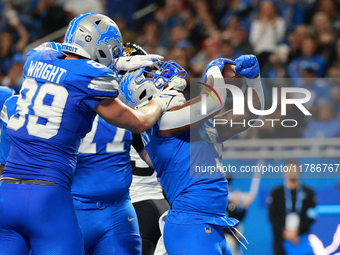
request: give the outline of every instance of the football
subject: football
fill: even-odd
[[[229,64],[225,64],[225,65],[222,71],[222,75],[223,77],[228,79],[229,78],[236,78],[240,76],[236,74],[235,69],[235,65]]]
[[[229,84],[237,86],[237,87],[242,89],[243,83],[243,79],[241,79],[241,76],[237,75],[235,71],[235,65],[229,64],[225,64],[225,65],[222,71],[222,76],[224,77],[225,83],[225,84]],[[231,98],[232,96],[231,92],[228,89],[227,94],[227,98]],[[239,79],[236,79],[237,78]]]

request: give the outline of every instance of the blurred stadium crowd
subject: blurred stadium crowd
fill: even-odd
[[[268,103],[267,108],[271,106],[272,86],[285,86],[306,87],[313,95],[307,106],[314,116],[307,118],[294,107],[289,108],[286,116],[281,116],[279,107],[268,119],[294,119],[298,121],[298,127],[287,130],[280,125],[272,127],[270,122],[266,122],[262,128],[252,129],[245,136],[259,138],[338,137],[340,133],[340,43],[339,35],[340,31],[340,0],[209,0],[71,0],[5,0],[0,3],[1,16],[0,21],[0,84],[20,90],[24,60],[23,51],[27,45],[67,25],[72,18],[81,13],[88,12],[97,12],[106,14],[115,20],[121,31],[125,42],[134,42],[145,48],[148,52],[164,55],[166,59],[175,61],[188,71],[188,79],[195,77],[202,77],[206,66],[210,61],[219,57],[234,59],[243,54],[254,54],[258,57],[261,67],[261,74]],[[135,15],[138,10],[146,10],[143,15]]]

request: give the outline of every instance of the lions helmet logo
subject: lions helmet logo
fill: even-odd
[[[113,38],[118,45],[122,44],[121,43],[120,39],[120,33],[118,29],[113,25],[108,25],[108,26],[105,32],[101,33],[101,32],[98,26],[96,24],[94,25],[93,25],[96,29],[100,37],[98,39],[96,44],[97,44],[98,47],[102,41],[103,42],[108,45]]]
[[[131,82],[134,77],[133,75],[129,75],[122,80],[120,89],[122,94],[126,97],[125,98],[124,104],[128,104],[129,103],[135,106],[136,102],[133,98],[133,94],[134,94],[133,90],[131,90],[129,86]]]

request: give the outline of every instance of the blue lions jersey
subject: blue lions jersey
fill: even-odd
[[[0,87],[0,111],[2,110],[4,103],[8,98],[14,94],[14,90],[6,87]],[[1,117],[0,115],[0,127],[2,123]],[[0,133],[1,135],[1,130]]]
[[[175,223],[209,223],[227,227],[236,225],[238,221],[226,218],[226,212],[228,196],[228,186],[225,178],[225,174],[221,172],[209,173],[196,172],[196,165],[202,168],[212,166],[216,166],[220,161],[219,149],[216,150],[215,145],[219,140],[216,129],[212,127],[212,122],[209,120],[202,125],[192,130],[170,137],[163,137],[160,133],[159,128],[157,123],[149,130],[142,134],[146,149],[148,153],[159,178],[162,186],[171,206],[168,219]],[[190,213],[201,216],[194,217]]]
[[[16,113],[8,120],[7,132],[12,144],[9,156],[5,167],[1,176],[28,179],[40,179],[54,182],[69,189],[73,178],[80,141],[91,129],[92,123],[96,114],[92,109],[105,98],[115,98],[118,94],[118,84],[114,72],[103,65],[87,59],[65,60],[65,54],[51,49],[43,48],[38,50],[33,50],[28,54],[28,58],[24,66],[24,80],[18,99]]]
[[[6,100],[3,106],[0,119],[1,119],[1,129],[0,150],[0,164],[5,164],[8,157],[9,152],[10,148],[10,142],[7,135],[7,126],[9,118],[15,113],[16,109],[16,105],[18,98],[17,94],[16,96],[12,96]]]
[[[115,127],[109,124],[97,115],[93,123],[92,130],[83,139],[79,148],[79,152],[74,180],[71,188],[74,199],[84,202],[111,202],[118,201],[128,196],[129,188],[132,181],[132,169],[130,163],[130,158],[129,154],[132,141],[132,133],[127,130]]]
[[[8,98],[14,94],[14,90],[10,88],[6,87],[0,87],[0,110],[1,110],[4,103]]]

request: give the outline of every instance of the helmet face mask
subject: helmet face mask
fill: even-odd
[[[120,92],[118,98],[124,103],[128,106],[135,109],[139,108],[148,103],[152,98],[154,94],[163,90],[168,87],[171,87],[172,81],[181,81],[185,89],[187,72],[181,67],[176,63],[172,61],[162,62],[161,61],[152,67],[146,67],[138,69],[134,71],[130,71],[125,74],[122,79],[120,83]]]
[[[122,37],[118,27],[114,21],[104,15],[93,13],[87,13],[78,16],[71,21],[68,29],[65,35],[65,40],[62,46],[62,50],[67,53],[72,53],[98,62],[106,66],[110,66],[115,58],[120,56],[123,51]]]
[[[181,66],[176,63],[172,61],[168,61],[164,62],[163,61],[159,61],[154,67],[146,67],[142,68],[140,74],[136,76],[136,83],[139,84],[145,80],[152,80],[155,85],[157,89],[164,89],[164,86],[169,82],[175,77],[179,77],[184,79],[185,81],[187,74],[187,73]],[[143,75],[143,77],[140,76]]]

